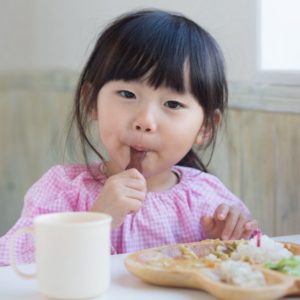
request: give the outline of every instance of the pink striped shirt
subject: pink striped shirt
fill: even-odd
[[[205,233],[201,227],[200,218],[205,215],[212,215],[219,204],[224,203],[231,205],[239,205],[246,214],[250,215],[249,211],[245,205],[235,196],[214,176],[191,168],[174,166],[173,171],[179,174],[180,179],[178,184],[164,192],[148,192],[142,207],[137,213],[127,215],[123,224],[111,233],[112,254],[133,252],[141,249],[168,244],[199,241],[206,238]],[[103,174],[99,174],[99,180],[94,180],[85,165],[70,165],[66,166],[54,166],[31,187],[25,196],[23,209],[20,218],[13,227],[0,240],[0,266],[9,264],[8,249],[8,243],[12,234],[19,228],[32,226],[33,218],[38,215],[56,212],[69,211],[89,211],[98,195],[100,194],[106,179]],[[16,254],[18,263],[29,263],[34,262],[34,245],[32,237],[23,234],[16,242]],[[94,170],[100,170],[100,165],[93,165]]]

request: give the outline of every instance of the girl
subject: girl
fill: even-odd
[[[227,87],[222,56],[219,48],[212,36],[192,21],[183,16],[162,11],[151,10],[129,13],[114,21],[100,36],[79,80],[75,98],[73,120],[79,131],[86,165],[54,166],[27,192],[21,217],[14,227],[0,240],[0,265],[8,264],[8,241],[13,232],[20,227],[30,226],[34,217],[41,214],[63,211],[96,211],[108,213],[113,217],[111,238],[113,254],[130,252],[145,248],[168,244],[197,241],[208,238],[235,239],[248,238],[256,228],[256,221],[251,219],[249,212],[243,203],[227,190],[217,178],[207,173],[206,167],[193,150],[194,144],[204,148],[215,145],[217,131],[227,104]],[[18,262],[33,262],[33,242],[24,235],[17,245]],[[99,138],[108,158],[104,160],[102,154],[91,141],[88,128],[91,122],[97,125]],[[99,163],[88,163],[87,152],[90,147],[100,157]]]

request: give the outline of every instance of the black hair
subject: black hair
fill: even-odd
[[[88,136],[87,131],[90,112],[95,107],[99,90],[108,82],[114,80],[133,80],[146,78],[148,84],[156,89],[162,85],[180,92],[184,92],[186,88],[184,78],[184,67],[188,67],[190,91],[202,107],[204,111],[204,125],[211,130],[211,137],[205,148],[212,144],[212,155],[216,140],[217,127],[214,121],[216,109],[222,114],[226,108],[228,95],[223,56],[215,39],[206,31],[194,22],[182,15],[159,10],[141,10],[123,15],[116,19],[100,35],[92,52],[81,74],[78,84],[75,97],[75,107],[71,123],[76,123],[78,129],[85,161],[88,165],[87,148],[91,149],[102,159],[102,155]],[[206,172],[206,166],[192,148],[177,164],[196,168]]]

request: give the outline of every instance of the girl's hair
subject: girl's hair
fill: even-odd
[[[216,141],[217,127],[214,122],[214,117],[216,110],[223,114],[227,104],[227,85],[225,76],[223,56],[214,38],[207,32],[194,22],[181,15],[158,10],[143,10],[123,15],[110,24],[99,37],[78,82],[75,98],[75,107],[72,116],[72,123],[76,123],[81,141],[82,150],[86,163],[88,164],[87,149],[94,151],[102,160],[103,158],[100,152],[92,142],[88,135],[89,119],[90,113],[96,106],[98,92],[106,83],[112,80],[127,80],[146,79],[147,83],[156,89],[162,85],[182,93],[188,89],[198,101],[204,111],[204,125],[211,130],[211,137],[204,147],[212,146],[211,157]],[[178,164],[193,167],[206,172],[206,167],[192,148]],[[185,86],[184,73],[188,69],[189,87]]]

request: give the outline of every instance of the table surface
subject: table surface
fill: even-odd
[[[176,288],[161,287],[148,284],[135,277],[127,271],[124,265],[124,261],[126,254],[122,255],[113,255],[111,261],[111,285],[107,292],[100,297],[93,299],[110,300],[116,300],[120,299],[125,300],[150,300],[157,299],[180,300],[211,300],[216,298],[202,291],[190,289]],[[0,270],[0,300],[40,300],[45,299],[37,290],[36,281],[24,279],[15,274],[11,267],[2,267]],[[275,237],[276,240],[289,242],[300,243],[300,235],[294,235],[290,236]],[[29,272],[34,271],[34,265],[23,265],[22,270]],[[283,298],[286,299],[296,299],[295,297],[293,298]]]

